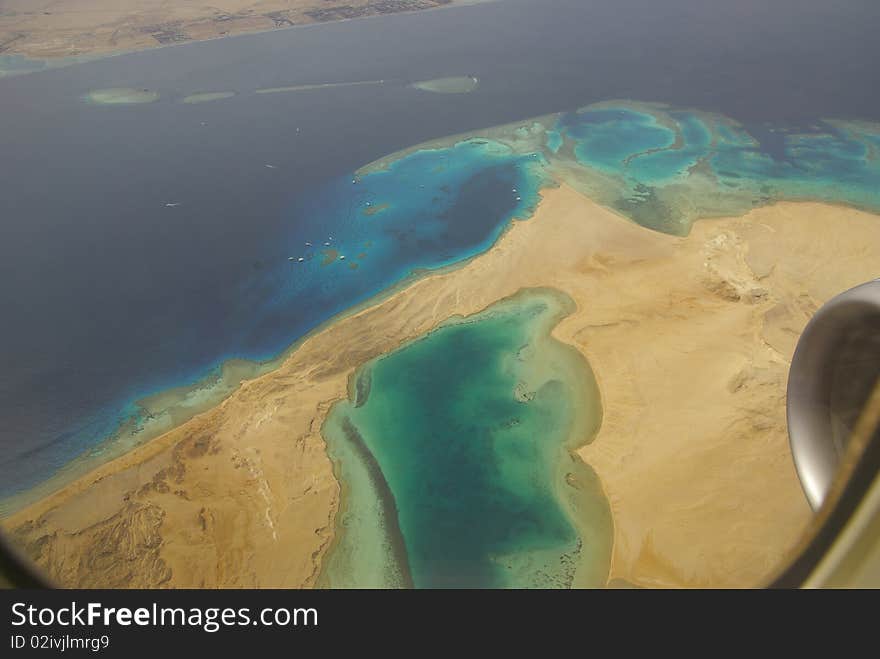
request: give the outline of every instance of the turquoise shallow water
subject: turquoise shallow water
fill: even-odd
[[[230,358],[269,363],[293,343],[331,318],[425,270],[440,268],[488,250],[511,220],[528,218],[538,201],[538,191],[545,182],[546,161],[539,152],[520,153],[497,141],[467,138],[438,148],[418,149],[368,173],[350,173],[334,178],[295,200],[283,235],[262,248],[263,260],[246,275],[235,280],[222,292],[230,301],[231,311],[215,316],[200,314],[201,328],[188,328],[187,341],[162,343],[160,352],[144,353],[144,359],[156,358],[145,370],[149,377],[138,383],[100,378],[95,390],[83,390],[88,405],[99,407],[40,448],[0,466],[0,497],[17,494],[55,474],[76,458],[93,464],[144,441],[216,403],[236,387],[241,377],[228,378],[223,364]],[[263,364],[250,364],[252,374],[264,371]],[[220,362],[207,358],[215,351],[225,357]],[[0,510],[17,505],[19,500],[9,500]]]
[[[598,393],[589,367],[577,351],[549,337],[550,329],[571,309],[572,301],[558,293],[544,290],[524,292],[466,320],[452,320],[423,338],[364,366],[355,377],[350,400],[335,405],[323,430],[344,486],[337,542],[326,561],[323,578],[326,585],[356,587],[398,586],[435,587],[549,587],[594,586],[604,583],[610,559],[611,525],[607,505],[592,471],[568,451],[591,438],[600,420]]]
[[[878,156],[880,126],[863,122],[820,120],[803,126],[769,125],[745,126],[725,116],[655,104],[608,102],[560,115],[552,131],[548,131],[546,145],[555,160],[576,167],[575,184],[585,186],[590,194],[643,225],[657,230],[684,236],[695,219],[702,217],[740,214],[754,207],[781,200],[817,200],[847,204],[880,212],[880,160]]]

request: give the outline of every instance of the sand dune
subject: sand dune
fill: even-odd
[[[492,250],[457,269],[432,275],[308,338],[278,370],[246,383],[225,403],[5,520],[19,540],[52,577],[67,585],[120,586],[309,586],[315,583],[323,554],[332,538],[339,492],[319,429],[330,404],[346,395],[348,377],[357,365],[427,331],[453,314],[471,314],[524,287],[551,286],[567,292],[579,307],[553,334],[578,348],[590,361],[601,390],[605,416],[597,438],[579,454],[597,470],[611,503],[615,527],[612,583],[651,586],[754,586],[766,579],[796,542],[811,517],[788,451],[784,411],[785,377],[796,339],[811,313],[828,297],[880,274],[880,222],[876,216],[847,208],[811,203],[782,203],[752,211],[746,217],[699,221],[686,239],[656,233],[629,222],[565,186],[547,191],[533,219],[515,223]]]

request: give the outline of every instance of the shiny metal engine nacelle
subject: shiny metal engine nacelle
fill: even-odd
[[[792,362],[788,380],[787,411],[788,429],[795,465],[807,498],[814,509],[818,511],[830,489],[848,442],[864,407],[880,379],[880,279],[860,285],[839,295],[823,306],[808,324],[799,341]]]

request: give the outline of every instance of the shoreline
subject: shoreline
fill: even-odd
[[[797,268],[815,266],[786,245],[809,239],[798,229],[769,237],[768,231],[799,227],[799,218],[832,236],[823,246],[838,256],[852,252],[845,277],[862,281],[876,273],[867,232],[880,231],[876,216],[816,203],[780,202],[737,218],[699,222],[689,238],[679,238],[646,230],[564,186],[543,189],[536,214],[527,222],[511,222],[492,249],[442,273],[431,273],[308,336],[279,369],[247,382],[221,404],[9,518],[7,522],[32,555],[59,580],[87,578],[68,564],[85,556],[110,526],[125,538],[139,529],[140,517],[151,511],[162,517],[152,527],[159,538],[149,550],[151,565],[161,561],[173,576],[163,583],[177,587],[239,585],[312,586],[332,536],[339,492],[320,429],[331,404],[347,396],[350,374],[360,365],[428,331],[451,315],[472,313],[530,284],[558,288],[573,297],[578,309],[554,328],[552,336],[580,351],[593,369],[603,401],[603,421],[595,440],[575,452],[595,471],[611,504],[615,537],[610,580],[621,579],[640,585],[728,584],[752,581],[792,545],[809,516],[789,455],[784,424],[784,351],[792,350],[798,324],[809,317],[800,309]],[[707,393],[717,397],[706,431],[709,443],[668,448],[655,442],[640,449],[661,462],[679,450],[741,455],[717,424],[726,418],[724,430],[756,422],[750,469],[766,476],[762,493],[745,493],[740,514],[726,508],[725,487],[738,491],[714,460],[710,466],[723,487],[698,492],[706,510],[688,533],[720,523],[739,525],[736,537],[723,530],[694,545],[704,553],[685,552],[678,558],[669,547],[669,523],[681,524],[674,514],[648,534],[644,514],[680,490],[653,492],[645,504],[646,474],[631,474],[639,464],[630,425],[654,409],[631,390],[643,375],[630,362],[644,346],[625,333],[641,329],[661,338],[684,341],[701,363],[716,363],[732,374],[721,377],[706,367]],[[749,259],[762,258],[758,281],[775,288],[753,300],[751,280],[742,279],[742,235],[752,240]],[[810,295],[817,302],[850,284],[840,277],[812,274]],[[724,551],[735,567],[728,576],[714,575],[710,554]],[[736,349],[719,349],[730,332],[713,326],[713,318],[721,327],[742,326]],[[690,567],[671,571],[651,566],[658,553]],[[100,585],[147,585],[155,582],[119,583],[105,569]],[[779,487],[778,500],[766,511],[767,487]],[[673,435],[690,419],[664,420]],[[679,494],[694,495],[689,472]],[[241,571],[242,544],[254,554]],[[677,312],[673,294],[691,302]],[[228,526],[233,519],[248,520],[244,529]],[[662,404],[682,413],[679,401]],[[779,272],[765,266],[770,261],[781,263]],[[791,263],[776,258],[781,248]],[[685,368],[684,381],[697,379]],[[681,358],[677,346],[669,358]]]
[[[4,56],[24,58],[29,61],[42,63],[42,68],[29,70],[4,69],[0,66],[0,78],[35,73],[79,64],[83,64],[106,58],[149,51],[197,44],[231,38],[280,32],[286,32],[298,29],[311,28],[331,24],[385,18],[392,16],[451,9],[491,3],[498,0],[453,0],[448,4],[440,4],[429,7],[408,9],[387,13],[373,14],[348,18],[341,18],[324,21],[315,20],[311,22],[253,29],[245,29],[225,34],[219,34],[176,42],[162,43],[158,41],[129,48],[117,49],[107,49],[99,48],[77,53],[41,55],[35,50],[15,50],[11,49],[0,51],[0,62]]]
[[[0,499],[0,523],[23,509],[35,504],[118,459],[179,428],[194,418],[219,406],[249,381],[260,378],[277,370],[311,337],[321,333],[333,325],[378,305],[424,279],[456,271],[493,249],[516,223],[531,220],[535,211],[527,216],[514,215],[504,224],[495,240],[482,251],[451,263],[434,268],[418,268],[402,279],[323,321],[273,357],[260,361],[231,357],[222,360],[204,376],[189,384],[181,384],[152,392],[131,401],[134,406],[147,413],[145,421],[139,427],[137,419],[130,417],[111,434],[67,463],[47,479],[28,489]],[[255,376],[242,378],[230,383],[222,375],[223,371],[240,362],[256,372]],[[188,400],[193,393],[221,389],[219,396],[207,395],[208,401],[191,412],[186,411]],[[173,399],[172,405],[149,412],[149,403],[169,396]],[[556,187],[556,183],[547,181],[538,190],[539,204],[543,191]],[[168,415],[176,417],[170,424],[163,423]],[[100,456],[109,452],[110,458]],[[181,392],[179,396],[174,396],[174,392]],[[152,432],[145,426],[153,426]]]
[[[0,499],[0,519],[62,487],[67,483],[86,474],[108,461],[174,428],[217,405],[239,388],[242,382],[274,370],[308,337],[349,316],[377,304],[422,278],[462,267],[471,260],[490,250],[509,228],[512,222],[530,219],[541,190],[555,184],[541,175],[524,169],[519,174],[532,177],[528,183],[530,190],[527,200],[506,211],[484,240],[443,259],[434,259],[433,263],[412,268],[407,275],[389,284],[382,280],[372,293],[368,291],[360,302],[349,304],[319,323],[313,328],[264,360],[256,361],[233,356],[225,356],[213,364],[206,373],[167,387],[139,393],[134,397],[126,399],[118,408],[124,411],[124,419],[112,432],[97,438],[86,450],[75,456],[36,485]],[[225,377],[226,372],[238,370],[240,376]],[[430,151],[416,147],[413,152]],[[237,370],[233,364],[241,365]]]
[[[342,430],[348,444],[366,472],[371,487],[374,491],[381,511],[381,518],[385,541],[392,555],[385,571],[393,571],[397,587],[410,589],[414,586],[403,534],[398,519],[398,508],[394,494],[388,484],[379,462],[358,431],[351,423],[350,419],[345,419]],[[328,456],[333,464],[333,473],[340,485],[340,490],[334,522],[334,529],[332,537],[318,569],[316,583],[332,588],[333,584],[327,573],[327,558],[333,556],[333,550],[340,546],[342,538],[342,517],[349,512],[351,483],[341,478],[344,468],[343,461],[330,455],[328,449]],[[321,430],[322,436],[326,437],[328,417],[325,417]]]

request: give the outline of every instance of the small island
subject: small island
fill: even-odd
[[[152,103],[159,99],[160,96],[158,92],[146,89],[122,88],[109,88],[89,91],[84,97],[87,102],[98,105],[123,105]]]
[[[228,92],[205,92],[192,94],[181,99],[181,102],[185,104],[196,104],[208,102],[230,98],[236,95],[236,92],[226,91]]]
[[[479,78],[472,76],[458,76],[456,77],[446,77],[412,83],[411,87],[423,91],[441,94],[463,94],[475,91],[479,85]]]

